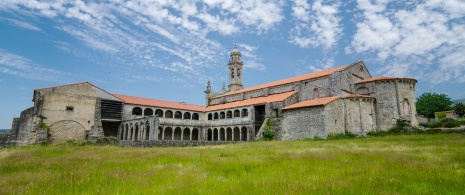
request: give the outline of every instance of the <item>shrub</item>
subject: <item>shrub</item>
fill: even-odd
[[[95,143],[98,145],[114,145],[118,144],[118,139],[115,137],[108,137],[104,136],[106,137],[101,137],[97,139]]]
[[[39,126],[40,129],[48,129],[48,127],[45,123],[41,123]]]
[[[273,117],[268,117],[268,119],[264,127],[263,136],[264,140],[272,140],[274,136],[275,132],[272,130],[270,126],[271,126],[271,122],[273,119]]]
[[[358,137],[357,135],[350,132],[344,132],[346,133],[336,134],[331,134],[327,136],[327,140],[333,140],[350,139],[356,138]]]
[[[436,118],[440,120],[444,119],[446,117],[446,113],[444,112],[439,112],[435,114]]]
[[[460,126],[460,122],[454,119],[450,118],[446,118],[442,120],[441,119],[442,126],[447,128],[451,128],[458,127]]]

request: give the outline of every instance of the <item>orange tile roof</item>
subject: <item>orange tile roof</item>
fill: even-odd
[[[322,106],[327,105],[327,104],[340,98],[339,96],[332,96],[330,97],[318,98],[316,99],[304,101],[294,104],[290,105],[286,107],[282,108],[282,110],[285,110],[299,108],[305,107]]]
[[[290,78],[282,80],[272,82],[252,87],[246,88],[221,95],[215,97],[219,97],[226,96],[236,94],[251,91],[261,89],[269,87],[282,85],[300,81],[313,79],[329,75],[336,71],[342,70],[344,68],[348,66],[340,66],[342,67],[338,67],[321,71],[303,75]]]
[[[295,91],[290,91],[292,92],[287,92],[283,93],[270,95],[266,97],[260,97],[243,100],[239,101],[231,102],[224,104],[215,105],[207,107],[205,111],[211,111],[225,109],[237,107],[254,105],[267,103],[283,101],[290,96],[296,93]]]
[[[173,102],[161,100],[157,100],[146,98],[137,97],[124,95],[116,94],[112,94],[115,96],[124,101],[125,103],[130,104],[140,105],[157,107],[164,108],[178,109],[183,110],[194,111],[203,112],[205,111],[205,107],[200,106],[196,105],[183,103],[179,102]]]
[[[378,77],[370,78],[357,82],[357,84],[361,83],[365,83],[377,81],[388,80],[415,80],[417,79],[411,78],[394,77],[390,76],[382,76]]]

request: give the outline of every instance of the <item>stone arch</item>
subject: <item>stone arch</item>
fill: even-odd
[[[144,116],[153,116],[153,109],[149,108],[145,108],[147,109],[144,109]]]
[[[219,117],[218,113],[215,112],[214,115],[214,120],[217,120]]]
[[[150,130],[150,123],[147,122],[145,128],[145,140],[149,140],[151,128]]]
[[[363,86],[358,88],[357,89],[355,92],[355,93],[365,95],[369,94],[369,89],[366,87]]]
[[[234,118],[239,117],[240,117],[240,111],[238,110],[234,110]]]
[[[137,140],[136,141],[138,140],[139,130],[139,124],[136,123],[134,127],[134,131],[133,140]]]
[[[163,129],[160,125],[158,128],[158,140],[163,140]]]
[[[170,127],[166,127],[164,131],[164,139],[162,140],[171,140],[173,139],[172,134],[173,136],[172,132],[173,134],[173,129]]]
[[[199,130],[196,128],[194,128],[191,133],[192,135],[192,139],[190,140],[199,140]]]
[[[161,109],[157,109],[155,112],[155,115],[159,117],[163,117],[164,115],[162,110]]]
[[[227,128],[226,129],[226,141],[232,141],[233,139],[233,133],[231,128],[229,127]]]
[[[232,118],[232,110],[231,112],[230,110],[226,112],[226,118],[229,118],[227,119]]]
[[[123,139],[126,140],[128,139],[129,131],[129,126],[127,123],[125,126],[125,133],[123,134],[125,134]]]
[[[174,115],[174,118],[177,119],[182,119],[182,113],[180,111],[176,111]]]
[[[122,124],[120,126],[120,133],[118,138],[119,140],[123,140],[124,138],[124,134],[125,126],[126,125]]]
[[[192,120],[199,120],[199,114],[197,113],[193,113],[192,116]]]
[[[219,141],[224,141],[225,139],[225,135],[226,137],[225,133],[225,129],[224,128],[220,128],[219,133],[220,134]]]
[[[209,113],[208,116],[208,120],[212,120],[212,113]]]
[[[183,116],[183,119],[189,119],[190,121],[191,117],[191,116],[190,112],[185,112]]]
[[[242,117],[248,117],[248,109],[244,108],[243,110],[242,108],[242,115],[241,113]]]
[[[142,109],[139,107],[134,107],[132,110],[132,115],[142,115]]]
[[[190,140],[190,133],[191,133],[189,128],[184,128],[183,132],[182,133],[182,140]]]
[[[223,111],[221,112],[220,113],[220,119],[225,119],[225,112]]]
[[[173,118],[173,112],[171,110],[167,110],[165,113],[165,118]]]
[[[218,130],[219,129],[215,128],[213,130],[213,136],[212,141],[218,141]]]
[[[176,127],[174,130],[173,140],[181,140],[182,136],[182,129],[180,127]]]
[[[411,114],[411,106],[408,99],[406,98],[404,98],[403,103],[403,111],[404,115],[407,115]]]
[[[49,130],[49,141],[52,143],[58,143],[63,142],[67,140],[74,140],[81,141],[86,139],[86,135],[85,128],[83,125],[76,121],[70,120],[62,120],[54,123],[50,125]]]
[[[234,137],[234,141],[240,141],[241,139],[241,133],[239,127],[234,127],[233,131]]]
[[[207,132],[207,141],[213,141],[213,134],[212,129],[209,128]]]
[[[247,141],[248,133],[247,129],[244,125],[241,129],[241,134],[242,138],[241,136],[241,141]]]

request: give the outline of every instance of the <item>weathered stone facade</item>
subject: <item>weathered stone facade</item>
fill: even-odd
[[[213,92],[209,81],[206,90],[206,107],[177,102],[171,102],[109,93],[87,82],[34,90],[34,106],[22,112],[21,117],[13,120],[12,135],[1,137],[2,142],[18,145],[28,145],[46,141],[54,143],[70,140],[86,140],[106,136],[117,137],[122,145],[133,146],[166,145],[170,146],[201,145],[213,143],[226,143],[255,140],[261,137],[266,119],[271,120],[271,128],[276,131],[275,140],[291,140],[320,137],[325,138],[331,134],[351,133],[363,135],[371,131],[386,130],[394,126],[398,120],[408,121],[413,127],[418,125],[414,101],[415,79],[390,77],[379,77],[373,78],[361,61],[344,66],[277,81],[249,88],[243,88],[241,55],[236,46],[231,54],[228,68],[229,84],[227,90],[224,86],[221,92]],[[42,123],[49,126],[44,130]]]

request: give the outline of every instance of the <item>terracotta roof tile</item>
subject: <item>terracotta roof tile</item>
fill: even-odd
[[[168,101],[151,99],[124,95],[116,94],[112,94],[115,96],[124,101],[125,103],[130,104],[140,105],[158,107],[163,108],[167,108],[185,110],[192,111],[205,112],[205,107],[200,106],[196,105],[183,103],[179,102],[172,102]]]
[[[303,75],[290,78],[282,80],[272,82],[252,87],[246,88],[221,95],[215,97],[219,97],[226,96],[236,94],[251,91],[261,89],[269,87],[282,85],[300,81],[312,79],[321,77],[329,75],[336,71],[342,70],[344,68],[348,66],[343,66],[335,68],[334,68],[321,71]]]
[[[293,109],[298,108],[309,107],[318,106],[322,106],[327,105],[327,104],[340,98],[339,96],[330,96],[332,97],[327,97],[319,98],[311,100],[304,101],[294,104],[290,105],[286,107],[282,108],[282,110]]]
[[[372,82],[376,81],[389,80],[396,80],[400,79],[405,80],[417,80],[413,78],[391,77],[393,76],[381,76],[379,77],[370,78],[357,82],[357,84],[364,83]]]
[[[290,96],[296,93],[295,91],[290,91],[292,92],[287,92],[283,93],[270,95],[266,97],[260,97],[254,98],[238,101],[222,104],[210,106],[206,108],[207,111],[211,111],[225,109],[237,107],[253,105],[261,104],[266,103],[283,101]]]

